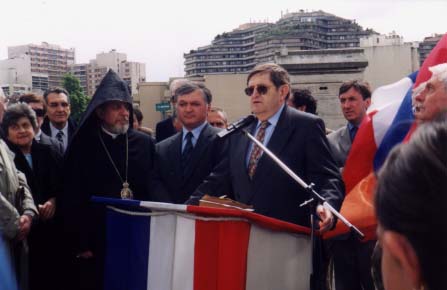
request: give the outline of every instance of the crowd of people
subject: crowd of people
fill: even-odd
[[[170,87],[174,115],[157,124],[155,132],[142,126],[143,114],[133,104],[128,85],[114,71],[109,71],[94,94],[78,125],[70,119],[70,95],[63,88],[52,88],[43,95],[25,94],[15,103],[6,105],[7,100],[0,89],[0,231],[20,289],[103,289],[106,233],[105,207],[89,202],[92,196],[154,201],[159,202],[197,204],[203,195],[225,196],[253,207],[257,213],[304,226],[310,226],[309,210],[298,206],[310,198],[308,191],[298,185],[239,130],[226,138],[219,138],[217,134],[229,125],[224,109],[212,107],[213,93],[202,84],[185,79],[174,80]],[[422,124],[407,144],[399,145],[393,150],[379,174],[375,205],[379,224],[377,232],[378,240],[361,241],[349,234],[318,242],[318,260],[315,264],[319,279],[314,285],[315,289],[328,289],[335,285],[336,290],[375,289],[441,289],[445,288],[443,275],[447,270],[447,226],[443,214],[447,207],[447,198],[442,194],[447,188],[447,116],[441,113],[447,109],[447,63],[431,67],[432,76],[414,96],[414,116]],[[289,74],[281,66],[269,63],[256,66],[248,75],[245,93],[255,120],[243,126],[307,183],[314,183],[314,188],[338,211],[341,207],[346,193],[341,175],[352,144],[371,102],[371,91],[368,83],[356,80],[343,83],[339,90],[339,104],[347,125],[334,131],[327,129],[322,119],[318,117],[316,100],[308,90],[291,90]],[[314,215],[319,219],[316,227],[322,233],[332,230],[337,220],[325,206],[316,203]],[[382,281],[373,280],[371,258],[375,248],[382,250]],[[334,281],[328,282],[328,271],[334,272]]]

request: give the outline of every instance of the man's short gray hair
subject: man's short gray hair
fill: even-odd
[[[430,67],[429,68],[429,69],[432,73],[432,77],[436,78],[440,81],[444,83],[444,88],[447,93],[447,63],[443,63]]]

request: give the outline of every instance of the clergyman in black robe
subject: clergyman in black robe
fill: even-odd
[[[89,199],[94,195],[98,196],[120,198],[124,183],[128,184],[134,199],[157,201],[166,201],[161,197],[151,196],[150,188],[151,184],[150,178],[153,167],[154,143],[148,135],[133,130],[129,124],[133,123],[132,100],[127,83],[120,79],[116,73],[110,70],[104,78],[93,97],[67,150],[65,164],[64,192],[60,206],[67,244],[67,261],[70,273],[68,279],[72,285],[63,285],[75,289],[103,289],[103,270],[105,250],[105,210],[103,206],[92,204]]]

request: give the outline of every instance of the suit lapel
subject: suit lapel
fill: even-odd
[[[341,149],[342,147],[343,152],[346,152],[346,158],[349,153],[352,143],[349,132],[349,129],[347,125],[345,129],[341,132],[340,145]]]
[[[209,139],[213,137],[213,131],[209,124],[206,124],[204,128],[202,130],[200,134],[196,144],[194,147],[190,161],[185,170],[183,181],[187,181],[194,171],[198,162],[200,161],[201,157],[202,154],[207,147],[208,143],[209,143]]]
[[[181,152],[182,138],[182,134],[180,131],[175,137],[169,145],[168,151],[170,156],[169,155],[169,159],[171,163],[175,169],[175,173],[174,176],[179,178],[180,181],[183,174],[181,167]]]
[[[282,112],[271,137],[266,147],[274,154],[278,157],[283,149],[288,143],[288,141],[293,132],[293,127],[289,125],[288,108],[286,105]],[[262,187],[264,182],[269,179],[268,176],[272,169],[273,168],[267,167],[267,164],[272,164],[267,161],[271,158],[264,152],[261,157],[258,163],[255,174],[252,180],[254,187],[252,193],[253,194],[258,191],[258,188]],[[282,170],[278,168],[275,168],[272,170]]]

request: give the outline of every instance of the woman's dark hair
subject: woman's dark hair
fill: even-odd
[[[36,132],[38,127],[37,123],[36,114],[27,103],[17,103],[8,107],[4,114],[1,126],[5,134],[8,135],[8,128],[13,125],[17,123],[20,118],[24,117],[28,118],[35,132]]]
[[[378,175],[378,183],[375,202],[377,216],[380,223],[385,230],[392,230],[405,236],[413,247],[419,259],[423,281],[430,290],[446,289],[447,285],[445,277],[447,270],[447,209],[447,121],[445,117],[421,126],[412,137],[409,143],[400,145],[393,150]]]
[[[141,125],[143,119],[143,115],[141,111],[138,106],[133,106],[133,113],[135,114],[138,124]]]

